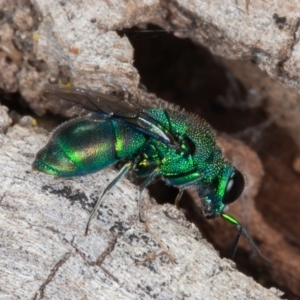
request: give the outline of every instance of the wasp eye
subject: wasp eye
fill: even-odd
[[[222,204],[229,204],[235,201],[241,194],[244,188],[244,178],[242,174],[237,170],[235,170],[232,174],[229,179],[226,187],[226,191],[222,202],[224,203]]]

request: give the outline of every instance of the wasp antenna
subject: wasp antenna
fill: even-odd
[[[266,258],[265,258],[259,250],[250,236],[243,226],[233,217],[227,214],[223,213],[222,215],[221,213],[221,217],[230,223],[234,225],[238,229],[238,233],[234,242],[232,254],[232,258],[234,257],[240,238],[241,235],[243,235],[247,241],[253,253],[256,256],[260,258],[266,263],[269,265],[273,264]]]
[[[262,259],[266,264],[271,265],[273,263],[264,256],[262,254],[257,247],[252,239],[248,233],[240,223],[239,225],[240,229],[242,234],[246,239],[251,248],[252,252],[258,257]]]
[[[233,261],[238,245],[238,243],[239,243],[242,232],[242,227],[240,227],[239,229],[238,227],[238,232],[236,236],[235,240],[232,247],[232,251],[230,257]]]

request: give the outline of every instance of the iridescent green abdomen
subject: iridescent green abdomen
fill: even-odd
[[[146,141],[144,135],[132,130],[127,126],[109,118],[103,119],[77,118],[66,123],[59,127],[53,134],[48,144],[38,152],[36,159],[33,166],[37,169],[49,174],[65,177],[82,175],[98,171],[114,163],[135,153]]]

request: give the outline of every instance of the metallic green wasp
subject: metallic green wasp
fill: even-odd
[[[241,235],[245,236],[253,250],[260,256],[260,252],[239,222],[230,215],[224,213],[226,206],[236,200],[242,192],[244,187],[244,179],[241,173],[226,160],[216,142],[212,129],[205,121],[194,115],[187,112],[169,108],[151,108],[122,101],[112,96],[79,88],[61,87],[48,85],[44,94],[45,99],[63,99],[89,111],[88,115],[68,121],[57,129],[46,146],[39,151],[33,164],[34,168],[46,173],[62,177],[80,176],[101,170],[120,161],[125,163],[114,180],[104,189],[91,214],[87,225],[86,234],[90,223],[97,211],[104,196],[124,175],[130,171],[135,173],[138,178],[146,178],[139,188],[140,194],[139,201],[140,217],[143,198],[141,193],[153,180],[161,179],[170,185],[179,188],[179,193],[175,201],[177,206],[184,190],[188,188],[196,189],[202,201],[203,215],[208,218],[215,218],[220,216],[238,228],[238,233],[235,244],[235,249]]]

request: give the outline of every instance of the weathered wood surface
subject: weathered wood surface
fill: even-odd
[[[9,91],[21,90],[24,96],[39,113],[43,112],[36,102],[39,94],[35,89],[31,91],[27,83],[36,84],[50,77],[56,78],[61,73],[71,78],[76,83],[98,86],[102,83],[120,85],[127,88],[132,88],[138,84],[138,73],[132,66],[132,49],[126,38],[121,38],[113,31],[144,23],[155,23],[171,29],[186,29],[181,35],[189,36],[193,40],[206,46],[216,54],[226,58],[235,59],[251,58],[255,59],[260,68],[283,83],[299,90],[299,67],[300,63],[299,40],[300,7],[297,1],[277,1],[273,0],[257,1],[245,0],[247,1],[175,0],[162,1],[154,0],[125,1],[113,0],[108,2],[104,1],[48,1],[38,0],[26,1],[10,1],[1,1],[4,15],[0,24],[1,43],[0,62],[1,68],[7,74],[1,78],[1,87]],[[6,56],[10,58],[9,62],[5,61]]]
[[[47,108],[57,113],[61,108],[41,102],[40,93],[45,82],[70,82],[75,85],[106,90],[125,88],[134,94],[138,93],[139,74],[132,64],[134,51],[127,39],[119,37],[113,30],[149,22],[175,29],[179,28],[192,29],[186,33],[194,40],[207,46],[215,53],[228,58],[254,58],[260,67],[284,84],[298,89],[298,11],[299,7],[295,1],[210,1],[119,1],[48,1],[36,0],[28,1],[0,0],[0,6],[5,15],[0,21],[0,87],[9,92],[19,91],[37,114],[43,114]],[[44,133],[36,133],[36,129],[16,126],[8,135],[0,137],[9,147],[1,155],[1,164],[11,171],[0,172],[9,184],[5,187],[9,192],[1,201],[1,209],[5,211],[4,233],[10,231],[9,237],[0,252],[1,262],[7,264],[3,268],[10,277],[0,277],[0,288],[4,287],[18,290],[20,299],[28,286],[30,297],[43,295],[42,291],[49,291],[48,298],[64,298],[51,294],[51,285],[70,287],[70,291],[62,287],[66,297],[74,295],[80,298],[80,294],[73,284],[87,291],[87,298],[99,298],[105,287],[93,283],[92,273],[97,270],[104,279],[102,262],[96,267],[97,258],[109,253],[104,261],[112,257],[109,248],[114,244],[112,240],[117,239],[116,245],[124,240],[127,245],[123,257],[133,256],[126,262],[119,265],[132,271],[126,275],[131,283],[134,277],[140,279],[137,300],[142,293],[153,298],[154,292],[147,288],[147,280],[139,275],[144,272],[148,276],[147,266],[132,276],[139,261],[147,261],[147,255],[163,251],[153,237],[157,229],[144,233],[155,245],[141,244],[143,255],[136,260],[136,248],[140,249],[141,238],[136,242],[138,246],[132,246],[122,228],[119,238],[108,231],[119,219],[120,212],[116,211],[119,199],[107,197],[105,204],[115,205],[113,217],[106,227],[101,220],[93,223],[92,231],[87,238],[82,235],[88,214],[79,204],[69,205],[73,199],[87,199],[81,193],[88,196],[106,184],[106,178],[113,178],[107,171],[73,181],[56,180],[46,175],[31,172],[30,165],[36,152],[45,141]],[[227,284],[229,276],[226,280],[222,278],[237,272],[231,271],[206,279],[194,277],[197,290],[191,295],[200,299],[218,299],[222,296],[234,299],[234,294],[239,300],[252,289],[245,299],[251,299],[251,293],[261,293],[249,278],[249,289],[244,289],[244,283],[237,277],[237,281]],[[277,109],[274,119],[278,118],[283,111],[282,126],[289,127],[295,140],[299,139],[297,113],[300,101],[296,93],[286,98],[284,90],[269,109],[271,115],[273,106]],[[131,225],[130,217],[125,217],[124,226],[137,226],[138,230],[145,230],[144,225],[138,222],[135,199],[135,188],[125,180],[118,187],[124,189],[123,185],[131,187],[128,208],[135,223]],[[59,282],[59,276],[74,260],[74,279],[67,281],[63,279]],[[214,268],[215,254],[211,257],[197,244],[195,251]],[[173,223],[161,213],[162,207],[151,207],[148,212],[151,221],[151,211],[167,223]],[[123,291],[123,281],[114,281],[108,276],[118,291]],[[198,285],[203,283],[206,288],[211,287],[214,294],[207,295]],[[218,279],[226,284],[226,292],[215,290],[219,283]],[[179,297],[185,283],[175,280]],[[26,262],[18,264],[13,254],[18,252]],[[30,249],[30,243],[34,244],[40,241],[43,245],[38,249]],[[166,262],[166,257],[162,256],[164,262],[174,273],[177,267]],[[84,274],[75,273],[76,265],[82,265]],[[151,262],[161,271],[158,257]],[[103,246],[99,241],[100,236],[108,237]],[[93,251],[82,257],[81,249]],[[231,270],[231,264],[225,263],[224,270]],[[262,292],[261,297],[254,294],[253,298],[262,299],[266,292]],[[8,278],[13,286],[6,284],[3,278]],[[183,277],[190,276],[193,272],[185,272]],[[41,189],[49,184],[51,190]],[[54,223],[58,228],[50,232]],[[169,243],[168,238],[164,237],[165,245]],[[24,241],[22,248],[16,243]],[[43,213],[39,216],[37,205]],[[203,268],[195,263],[201,273]],[[278,258],[279,265],[285,258]],[[170,288],[167,280],[165,290]],[[38,233],[30,233],[37,228]],[[58,242],[52,242],[49,236]],[[63,246],[57,246],[62,240]],[[206,274],[214,272],[209,269]],[[23,291],[18,287],[24,285]],[[61,231],[68,228],[67,233]],[[193,263],[192,255],[189,261]],[[31,205],[34,198],[36,202]],[[16,217],[21,212],[20,218]]]
[[[194,28],[194,32],[190,34],[194,40],[204,44],[216,54],[231,59],[240,59],[251,58],[255,59],[262,70],[266,70],[271,77],[276,78],[284,83],[299,89],[299,79],[300,51],[299,44],[300,6],[297,0],[288,1],[280,0],[268,0],[254,1],[250,0],[240,1],[224,0],[226,1],[210,0],[198,0],[194,1],[182,0],[166,1],[165,5],[172,14],[171,23],[174,22],[175,26],[183,28]]]
[[[124,178],[106,197],[97,220],[93,221],[88,236],[84,236],[84,231],[89,212],[99,192],[116,174],[115,170],[107,169],[95,174],[70,180],[56,178],[32,170],[31,166],[36,152],[47,141],[47,134],[36,126],[35,122],[30,118],[23,118],[20,124],[8,129],[8,119],[3,111],[1,115],[0,156],[1,179],[0,202],[0,299],[7,299],[243,299],[279,299],[277,290],[267,290],[236,270],[233,262],[220,258],[210,245],[201,236],[196,228],[185,220],[183,214],[172,206],[147,205],[147,223],[141,223],[138,219],[136,196],[138,190]]]
[[[126,89],[136,95],[139,81],[139,74],[133,66],[133,49],[126,37],[121,38],[114,30],[147,23],[160,24],[164,29],[185,30],[177,35],[191,38],[195,42],[206,46],[214,53],[228,59],[254,59],[258,67],[267,73],[253,71],[260,83],[248,73],[249,68],[239,64],[238,77],[263,98],[268,95],[267,111],[274,121],[288,130],[300,149],[299,129],[300,125],[298,119],[300,103],[299,91],[300,85],[299,69],[300,63],[299,30],[300,18],[300,7],[297,0],[289,1],[281,0],[241,1],[195,0],[168,0],[162,1],[154,0],[122,1],[118,0],[106,1],[51,1],[35,0],[29,1],[1,0],[3,16],[0,21],[0,70],[0,87],[9,92],[19,91],[37,114],[43,114],[47,108],[57,113],[58,107],[46,106],[39,98],[44,83],[49,80],[55,82],[69,82],[82,87],[109,89]],[[294,90],[284,89],[270,80],[269,76]],[[274,92],[266,93],[259,88],[263,85]],[[236,74],[236,68],[230,63],[226,65]]]

